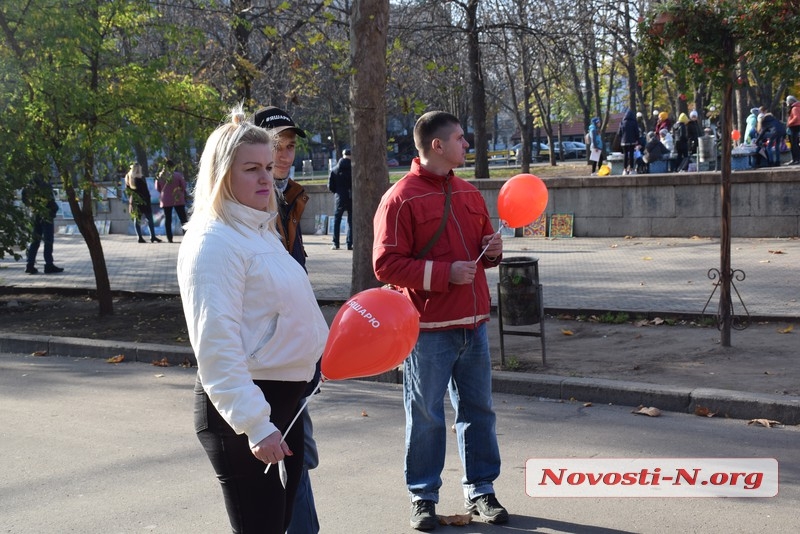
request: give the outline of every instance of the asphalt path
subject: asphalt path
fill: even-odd
[[[632,414],[630,408],[547,401],[529,397],[500,394],[494,396],[504,470],[495,485],[498,496],[511,513],[511,523],[502,527],[474,522],[466,527],[438,527],[437,532],[479,533],[490,532],[614,533],[633,532],[771,533],[794,530],[800,498],[800,431],[799,427],[763,428],[738,420],[711,419],[668,412],[654,418]],[[229,532],[220,492],[207,460],[192,432],[191,402],[195,370],[178,367],[162,368],[140,363],[109,364],[94,358],[39,357],[0,353],[0,444],[0,533],[206,533]],[[409,533],[408,521],[409,505],[403,482],[402,460],[404,421],[400,386],[362,381],[327,382],[311,406],[322,464],[311,474],[324,533]],[[532,498],[526,494],[524,466],[527,458],[644,458],[690,458],[694,457],[777,458],[780,468],[780,495],[770,498]],[[448,450],[438,514],[462,514],[460,467],[453,434]]]

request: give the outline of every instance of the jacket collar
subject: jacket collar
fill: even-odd
[[[262,228],[277,216],[277,212],[267,212],[254,209],[234,201],[226,201],[226,208],[234,221],[235,222],[251,229],[258,230]]]
[[[429,171],[422,166],[419,158],[415,157],[412,161],[412,164],[409,172],[430,181],[438,183],[444,183],[455,176],[453,170],[450,170],[447,175],[441,175],[435,174]]]

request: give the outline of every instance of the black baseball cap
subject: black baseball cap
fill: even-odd
[[[258,126],[272,131],[277,134],[285,130],[291,129],[299,136],[305,138],[306,136],[305,132],[297,126],[289,115],[281,109],[273,106],[269,106],[256,112],[254,119],[254,123]]]

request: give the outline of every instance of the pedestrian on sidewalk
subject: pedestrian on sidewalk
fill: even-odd
[[[147,182],[143,175],[140,163],[132,163],[125,178],[126,190],[129,200],[129,206],[130,214],[134,222],[139,243],[146,243],[141,228],[141,221],[142,217],[146,218],[150,232],[150,240],[154,243],[162,241],[156,236],[152,208],[151,197]]]
[[[173,208],[177,214],[182,227],[187,224],[187,217],[185,208],[187,191],[187,185],[183,174],[176,169],[176,165],[170,158],[165,161],[164,167],[160,172],[156,182],[156,187],[160,194],[160,205],[163,209],[166,235],[169,243],[173,243],[172,214]]]
[[[591,121],[586,136],[589,147],[589,159],[591,167],[591,174],[596,175],[597,170],[603,164],[605,157],[605,153],[604,146],[600,129],[600,120],[598,116],[591,119]]]
[[[271,105],[257,112],[254,118],[256,125],[266,129],[275,139],[275,159],[273,174],[279,214],[278,228],[284,247],[306,271],[306,255],[300,222],[309,198],[304,187],[290,178],[291,171],[294,164],[297,140],[297,136],[306,138],[305,132],[296,125],[289,114]],[[318,516],[309,474],[309,470],[316,468],[319,463],[318,449],[313,434],[313,426],[308,405],[300,415],[305,434],[303,467],[295,499],[291,522],[285,534],[317,534],[320,529]],[[320,363],[318,360],[314,378],[308,385],[303,395],[304,399],[310,396],[316,390],[321,376]]]
[[[32,211],[32,239],[27,251],[27,263],[25,272],[29,274],[38,274],[39,272],[35,265],[40,243],[44,242],[43,254],[45,263],[44,270],[45,274],[54,274],[61,273],[64,269],[54,264],[53,251],[55,229],[54,222],[59,206],[54,197],[54,192],[49,180],[38,174],[22,192],[23,203]]]
[[[352,232],[353,219],[352,216],[352,176],[351,149],[344,149],[341,157],[330,173],[329,177],[328,188],[335,195],[335,212],[334,217],[332,249],[337,250],[340,248],[340,230],[342,218],[345,211],[347,212],[347,229],[346,244],[348,250],[352,250],[353,243]]]
[[[272,175],[274,139],[267,131],[246,120],[241,106],[233,110],[230,121],[216,129],[205,143],[195,189],[193,213],[178,254],[178,279],[190,341],[198,363],[195,403],[195,426],[198,437],[216,471],[233,531],[283,534],[289,525],[304,461],[304,428],[299,423],[287,428],[299,409],[301,400],[325,346],[328,329],[304,269],[287,253],[276,230],[277,206]]]
[[[635,149],[639,142],[640,137],[640,133],[637,121],[634,113],[632,109],[627,109],[621,122],[619,127],[618,134],[623,155],[623,175],[636,174],[636,162],[634,154]]]
[[[500,264],[503,239],[493,231],[486,203],[477,188],[454,175],[453,169],[463,166],[468,143],[458,119],[450,113],[432,110],[419,118],[414,129],[414,141],[420,156],[413,160],[410,172],[384,194],[374,217],[375,228],[373,266],[378,280],[400,287],[420,312],[420,331],[417,343],[404,363],[404,402],[406,415],[405,478],[411,501],[411,527],[420,530],[432,530],[438,523],[436,512],[449,427],[444,413],[443,396],[448,389],[456,413],[455,432],[464,470],[463,489],[466,510],[490,523],[506,523],[509,515],[496,499],[493,484],[500,473],[500,457],[495,427],[495,414],[492,408],[491,369],[487,329],[490,311],[490,296],[485,271]]]
[[[786,104],[788,107],[788,115],[787,126],[789,131],[790,143],[790,147],[792,158],[788,165],[796,165],[800,164],[800,102],[792,95],[786,97]]]

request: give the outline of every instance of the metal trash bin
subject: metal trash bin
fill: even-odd
[[[498,297],[502,302],[503,323],[513,326],[537,324],[541,318],[540,299],[540,289],[537,258],[523,257],[504,258],[499,265],[499,290]]]
[[[505,366],[503,335],[518,335],[540,337],[542,350],[542,363],[546,364],[544,329],[544,313],[542,287],[539,282],[538,259],[529,257],[510,257],[503,259],[499,265],[498,302],[498,311],[500,334],[501,366]],[[516,330],[506,330],[503,325],[516,326],[535,325],[539,325],[539,332],[523,332]]]

